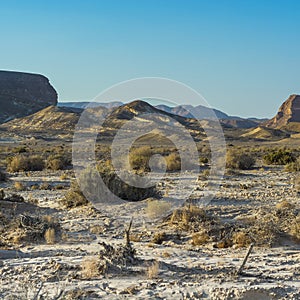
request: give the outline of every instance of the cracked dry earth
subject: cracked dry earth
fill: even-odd
[[[271,247],[265,246],[255,246],[240,276],[236,273],[247,251],[247,247],[215,248],[212,242],[196,246],[191,243],[191,234],[169,227],[160,219],[149,219],[146,212],[146,201],[138,203],[128,203],[96,210],[91,205],[67,210],[60,207],[58,201],[67,190],[68,180],[59,180],[59,174],[44,174],[40,172],[33,172],[30,178],[19,174],[13,175],[10,182],[2,184],[7,194],[13,190],[13,181],[38,183],[47,181],[65,185],[67,189],[34,190],[20,192],[26,201],[37,199],[37,204],[15,203],[7,203],[0,201],[2,211],[9,205],[16,205],[15,210],[35,212],[41,214],[50,214],[59,220],[62,228],[61,238],[51,245],[45,243],[10,245],[0,250],[0,299],[263,299],[300,299],[300,244],[291,239],[283,238]],[[210,214],[232,223],[241,216],[263,207],[273,207],[282,200],[287,200],[298,207],[298,196],[294,186],[294,175],[277,169],[267,171],[259,170],[243,172],[241,174],[226,176],[215,198],[205,208]],[[131,232],[132,236],[138,236],[131,243],[136,252],[135,261],[115,270],[93,276],[84,276],[82,270],[83,262],[96,257],[103,248],[102,242],[113,245],[124,245],[124,230],[128,225],[132,217],[133,221]],[[158,243],[153,243],[153,236],[163,230],[168,231],[170,238]],[[176,184],[176,174],[171,174],[162,188]],[[200,195],[205,182],[200,181],[199,186],[192,196],[194,200]],[[177,190],[174,195],[168,197],[176,197]]]

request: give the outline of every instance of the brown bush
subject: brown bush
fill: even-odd
[[[56,170],[63,170],[70,166],[71,164],[71,160],[65,155],[57,154],[53,154],[48,157],[46,161],[46,165],[47,169]]]
[[[81,190],[77,182],[76,181],[72,181],[70,188],[65,195],[65,196],[60,202],[63,206],[70,209],[71,208],[87,205],[89,202],[84,195]]]
[[[192,236],[192,241],[191,239],[192,245],[196,246],[198,245],[202,245],[208,242],[210,239],[209,235],[204,231],[199,231],[201,232],[194,233]]]
[[[226,162],[226,166],[227,168],[236,169],[246,170],[250,169],[254,166],[255,162],[255,161],[254,157],[250,154],[241,152],[239,151],[231,150],[227,152]]]
[[[27,156],[23,155],[17,155],[12,158],[8,163],[7,168],[8,172],[30,171],[39,171],[43,170],[45,165],[44,161],[42,157],[38,155]]]

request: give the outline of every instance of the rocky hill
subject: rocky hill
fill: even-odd
[[[300,132],[300,95],[292,94],[294,95],[290,95],[288,99],[281,105],[278,112],[275,117],[268,121],[264,124],[266,127],[279,129],[283,129],[291,131],[295,131]]]
[[[253,129],[253,128],[248,130],[247,132],[241,135],[241,137],[258,140],[278,140],[291,137],[289,136],[291,135],[286,132],[279,129],[277,129],[267,128],[262,126],[258,126],[258,127]]]
[[[66,108],[54,106],[50,106],[33,114],[25,117],[12,120],[4,124],[0,125],[0,130],[6,130],[10,132],[26,133],[30,133],[39,132],[39,133],[46,132],[50,133],[60,131],[68,132],[72,132],[79,119],[82,110],[77,108]]]
[[[42,75],[19,72],[5,71],[0,71],[0,123],[3,123],[13,119],[30,115],[46,107],[57,104],[57,93],[46,77]]]

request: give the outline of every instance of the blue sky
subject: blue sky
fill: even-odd
[[[138,77],[149,76],[165,77],[183,82],[200,92],[211,106],[222,110],[232,115],[266,117],[273,116],[282,102],[292,93],[300,93],[299,71],[300,67],[300,17],[300,1],[252,0],[235,1],[231,0],[215,1],[137,0],[37,1],[0,1],[0,30],[1,34],[0,61],[0,69],[26,71],[45,74],[58,91],[60,101],[90,100],[103,90],[118,82]],[[190,103],[188,99],[184,99],[182,103]]]

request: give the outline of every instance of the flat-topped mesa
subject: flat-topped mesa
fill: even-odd
[[[57,106],[57,92],[49,82],[48,78],[43,75],[9,71],[0,71],[0,123],[6,122],[12,119],[26,116],[34,113],[44,108],[52,105]]]
[[[300,95],[292,94],[294,95],[290,95],[288,99],[281,105],[278,112],[275,117],[265,123],[265,126],[273,128],[282,128],[287,126],[292,123],[300,123]]]

